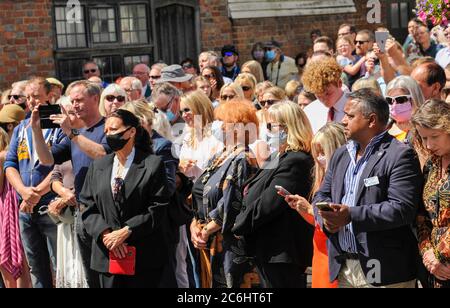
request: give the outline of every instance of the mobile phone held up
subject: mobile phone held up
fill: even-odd
[[[332,212],[334,211],[332,207],[331,209],[330,203],[326,202],[320,202],[316,204],[316,207],[320,210],[324,212]]]
[[[275,188],[281,196],[286,197],[292,195],[289,191],[288,191],[283,187],[278,185],[276,186],[275,187]]]
[[[54,124],[52,120],[50,118],[51,115],[58,115],[62,113],[60,105],[41,105],[38,110],[41,123],[41,128],[44,129],[58,128],[61,127],[57,124]]]

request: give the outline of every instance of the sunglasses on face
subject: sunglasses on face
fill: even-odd
[[[84,74],[94,73],[97,72],[97,69],[92,69],[88,70],[84,70]]]
[[[191,111],[191,109],[189,108],[184,108],[180,110],[180,115],[187,114],[185,113],[190,113]]]
[[[157,80],[161,78],[160,74],[159,76],[151,76],[148,78],[155,80]]]
[[[266,127],[268,131],[272,131],[275,127],[276,128],[282,127],[282,125],[270,123],[268,123],[267,122]]]
[[[266,105],[271,106],[278,102],[277,100],[264,100],[259,102],[262,107],[265,107]]]
[[[394,102],[398,104],[403,104],[409,102],[411,102],[411,96],[409,95],[403,95],[394,97],[386,96],[386,100],[390,106],[394,104]]]
[[[242,90],[246,92],[251,90],[253,88],[246,86],[242,86]]]
[[[369,41],[366,41],[356,40],[355,43],[356,45],[360,44],[358,45],[362,45],[368,42]]]
[[[11,100],[12,97],[14,100],[20,100],[18,99],[23,98],[26,96],[20,95],[8,95],[8,100]]]
[[[225,57],[230,57],[234,55],[235,54],[231,52],[227,52],[222,55]]]
[[[226,101],[231,100],[235,98],[235,95],[223,95],[222,97],[221,95],[221,100],[224,101]]]
[[[194,67],[193,64],[187,63],[189,64],[184,64],[182,67],[185,69],[190,69]]]
[[[112,103],[113,102],[116,100],[120,103],[125,102],[126,98],[123,96],[119,96],[109,95],[104,98],[107,100],[107,101]]]
[[[203,75],[203,77],[207,79],[211,79],[215,78],[215,75],[211,74],[209,75]]]

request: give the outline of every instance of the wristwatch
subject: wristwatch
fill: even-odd
[[[79,130],[75,129],[71,129],[71,131],[68,137],[69,137],[70,141],[71,140],[77,136],[81,135],[80,134]]]

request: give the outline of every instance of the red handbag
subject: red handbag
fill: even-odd
[[[109,273],[115,275],[119,275],[134,276],[135,274],[136,252],[136,248],[132,246],[127,246],[127,253],[125,259],[120,259],[116,257],[112,251],[109,252]]]

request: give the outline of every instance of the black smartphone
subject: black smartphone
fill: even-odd
[[[325,212],[331,212],[335,211],[333,210],[328,202],[320,202],[316,204],[317,208],[322,211]]]
[[[41,124],[41,128],[44,129],[58,128],[61,127],[57,124],[54,124],[53,122],[50,118],[51,115],[58,115],[62,113],[60,105],[40,105],[38,111],[39,109],[39,113]]]

